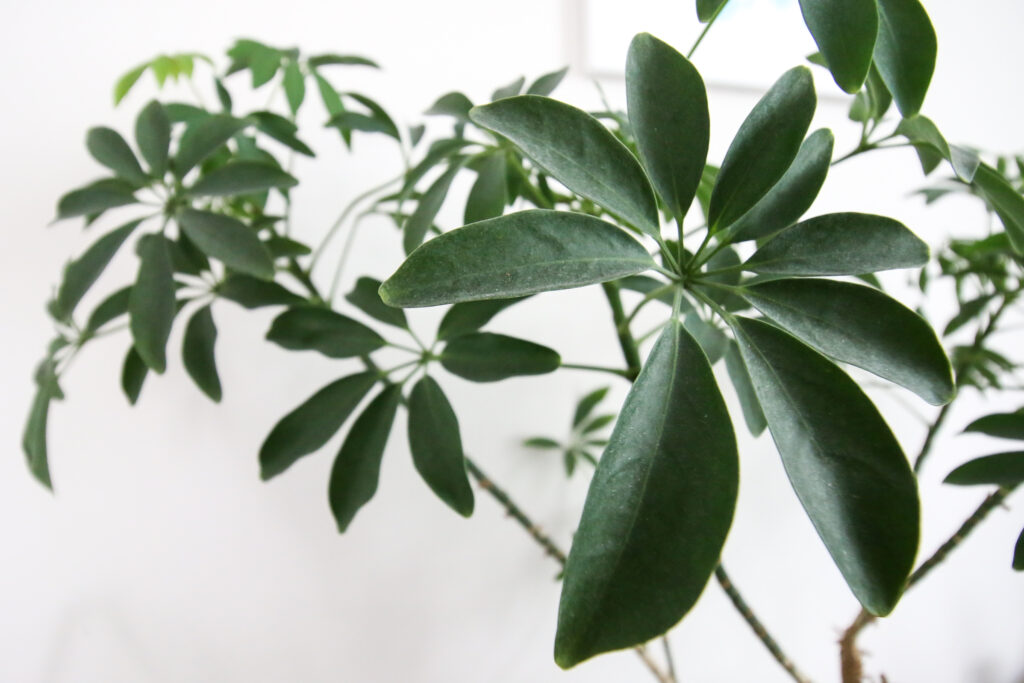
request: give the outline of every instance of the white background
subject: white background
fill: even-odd
[[[51,410],[51,461],[56,497],[31,481],[20,452],[20,437],[32,390],[30,374],[52,333],[42,308],[63,263],[93,239],[72,222],[49,227],[58,195],[101,174],[82,145],[87,127],[104,123],[129,133],[135,113],[155,92],[148,74],[120,108],[111,109],[111,85],[122,72],[160,52],[201,51],[218,57],[235,37],[253,37],[271,44],[372,56],[387,70],[337,72],[346,86],[372,94],[409,124],[440,94],[457,87],[482,102],[494,87],[570,64],[574,70],[558,95],[588,107],[598,103],[587,73],[600,74],[612,103],[623,104],[622,82],[613,75],[633,31],[647,30],[685,47],[697,30],[690,2],[640,3],[624,17],[624,3],[539,0],[497,4],[451,0],[427,3],[123,1],[15,3],[6,1],[0,33],[6,92],[0,112],[0,166],[5,240],[0,255],[3,331],[0,484],[0,682],[243,681],[469,682],[649,680],[632,653],[605,656],[565,674],[550,659],[558,595],[555,565],[483,494],[471,521],[461,520],[433,498],[411,467],[401,415],[385,457],[380,490],[344,536],[337,536],[325,499],[326,480],[338,440],[266,485],[258,480],[256,452],[273,422],[319,387],[356,366],[283,351],[261,341],[273,312],[248,313],[228,303],[216,307],[224,402],[213,406],[190,384],[179,363],[180,329],[171,338],[169,372],[147,380],[139,406],[128,408],[117,384],[127,336],[106,339],[85,350],[63,382],[69,400]],[[1024,519],[1018,508],[999,512],[889,618],[863,635],[867,667],[896,681],[1024,681],[1024,577],[1009,570],[1011,548]],[[740,420],[742,479],[739,506],[723,559],[754,608],[801,667],[819,682],[838,680],[836,639],[858,608],[789,489],[768,436],[752,442]],[[441,379],[460,416],[466,449],[566,548],[586,489],[585,472],[567,483],[557,458],[519,448],[523,436],[564,434],[575,399],[606,380],[569,370],[553,376],[478,386],[446,376]],[[925,109],[952,140],[1002,152],[1024,148],[1017,48],[1024,11],[1012,0],[971,3],[937,0],[926,3],[939,33],[940,61]],[[756,20],[723,22],[695,58],[712,86],[712,159],[719,159],[756,97],[738,86],[765,85],[764,56],[784,51],[783,69],[811,50],[793,11],[748,1]],[[931,243],[976,230],[981,218],[973,205],[954,202],[925,211],[905,194],[922,183],[912,151],[890,151],[836,168],[815,210],[865,210],[899,217]],[[671,638],[681,681],[786,681],[713,584]],[[400,163],[389,145],[358,138],[355,158],[338,153],[335,136],[320,132],[321,112],[313,101],[301,120],[322,159],[298,162],[295,225],[310,240],[321,234],[347,199],[391,173]],[[619,363],[601,293],[592,288],[537,297],[502,314],[493,328],[555,346],[569,362]],[[972,395],[956,408],[922,479],[924,557],[944,540],[985,494],[938,484],[952,466],[1001,445],[955,434],[978,413],[1016,407],[1014,397],[988,401]],[[366,224],[345,282],[362,273],[383,277],[398,263],[398,239],[386,224]],[[879,402],[909,452],[916,452],[923,430],[903,405],[931,414],[914,396],[885,394]],[[826,77],[816,124],[834,127],[839,151],[856,142]],[[130,279],[136,267],[125,251],[81,309]],[[410,314],[415,329],[428,336],[440,314],[427,310]],[[941,318],[950,305],[940,299],[926,303]],[[608,406],[619,404],[627,388],[619,381]],[[441,219],[457,226],[459,212],[448,210]]]

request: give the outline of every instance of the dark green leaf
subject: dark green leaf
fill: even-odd
[[[924,319],[892,298],[873,288],[850,283],[815,279],[787,279],[764,283],[745,288],[742,296],[775,322],[813,348],[833,358],[856,366],[908,388],[933,405],[947,404],[954,395],[953,377],[949,361],[933,330]]]
[[[852,94],[860,90],[867,77],[873,54],[878,28],[878,13],[875,0],[799,0],[804,20],[837,84],[845,91]]]
[[[380,68],[378,64],[372,60],[360,56],[350,55],[324,54],[315,56],[309,58],[308,63],[311,68],[317,68],[322,66],[335,65],[342,65],[365,66],[376,68]]]
[[[84,330],[91,333],[98,331],[102,326],[120,316],[127,314],[129,308],[131,289],[133,289],[129,286],[116,291],[101,302],[91,314]]]
[[[140,239],[137,247],[140,257],[140,265],[137,278],[129,298],[130,327],[136,350],[147,366],[159,374],[166,369],[166,345],[176,312],[175,292],[168,240],[161,235],[147,235]]]
[[[738,461],[735,439],[724,402],[702,351],[677,322],[671,322],[658,340],[628,396],[605,453],[597,466],[567,563],[560,603],[554,660],[565,669],[602,652],[637,645],[663,633],[681,619],[696,602],[716,565],[733,516],[738,482]]]
[[[360,508],[372,498],[377,488],[382,457],[402,397],[400,385],[390,385],[384,389],[364,410],[353,424],[332,467],[329,485],[329,502],[340,532],[345,531]]]
[[[506,308],[525,299],[525,297],[464,302],[453,305],[445,314],[438,328],[437,335],[438,340],[450,339],[468,333],[475,332],[489,322],[493,317]]]
[[[285,68],[283,80],[283,86],[290,109],[293,115],[296,115],[305,97],[305,86],[304,77],[297,63],[292,60]]]
[[[588,394],[581,399],[576,407],[572,424],[574,428],[578,426],[590,415],[593,410],[605,397],[610,388],[608,387],[602,387]]]
[[[994,485],[1013,489],[1024,481],[1024,451],[1002,453],[981,457],[970,461],[952,471],[945,479],[943,483],[958,485]]]
[[[195,182],[188,192],[197,196],[225,196],[254,193],[274,188],[288,188],[299,184],[294,177],[275,166],[267,163],[240,160],[230,162],[204,175]]]
[[[526,94],[544,96],[549,96],[558,86],[561,83],[568,71],[569,67],[567,66],[561,69],[541,76],[528,87]]]
[[[509,98],[473,109],[470,115],[473,121],[505,136],[522,149],[524,153],[571,190],[601,205],[631,225],[653,236],[660,236],[658,212],[650,184],[637,159],[597,120],[582,110],[546,97],[527,95]]]
[[[183,361],[186,370],[201,390],[215,402],[219,402],[222,396],[221,385],[216,366],[215,347],[217,332],[210,306],[206,305],[196,311],[190,319],[186,328],[183,343]]]
[[[378,291],[381,285],[381,281],[368,277],[360,277],[357,281],[353,290],[346,295],[345,299],[368,315],[382,322],[402,328],[408,329],[408,324],[404,311],[386,305],[381,301]]]
[[[203,253],[222,262],[228,267],[239,272],[270,281],[274,276],[274,265],[269,253],[254,231],[240,221],[226,215],[186,208],[178,217],[179,226]]]
[[[990,294],[973,299],[962,304],[959,311],[947,324],[943,331],[943,336],[948,336],[985,312],[990,302],[994,299],[994,295]]]
[[[306,303],[303,298],[291,292],[276,282],[268,281],[241,274],[230,274],[217,288],[218,295],[235,302],[248,309],[277,305],[294,306]]]
[[[509,97],[515,96],[520,94],[525,84],[525,77],[520,76],[519,78],[505,86],[496,89],[492,94],[491,99],[492,101]],[[468,108],[466,112],[468,115]]]
[[[450,341],[440,354],[442,365],[450,372],[466,379],[477,382],[492,382],[516,376],[543,374],[555,371],[562,363],[559,354],[550,348],[517,338],[497,334],[480,332],[463,335]]]
[[[149,166],[150,172],[155,178],[161,178],[166,172],[168,165],[168,158],[171,129],[171,125],[163,106],[157,101],[153,100],[140,113],[136,119],[135,132],[136,142],[143,158]]]
[[[937,44],[935,33],[927,13],[919,0],[877,0],[879,16],[879,30],[874,53],[874,61],[884,82],[893,95],[901,113],[905,118],[917,114],[921,108],[930,83],[936,62]]]
[[[409,397],[408,408],[408,437],[414,465],[424,480],[439,498],[461,515],[470,517],[474,508],[474,496],[467,473],[457,418],[447,398],[438,384],[430,377],[425,375],[414,387]]]
[[[754,206],[782,177],[795,159],[813,116],[816,106],[816,96],[812,77],[808,67],[798,66],[785,73],[759,101],[743,123],[728,150],[721,166],[710,201],[709,214],[710,229],[715,230],[729,226]]]
[[[817,275],[855,275],[893,269],[922,266],[929,258],[928,246],[897,220],[881,216],[853,213],[836,213],[817,217],[799,223],[779,233],[763,245],[744,265],[745,269],[759,273],[806,276]]]
[[[981,433],[993,437],[1020,440],[1024,440],[1024,412],[1016,412],[1014,413],[1004,413],[987,415],[974,421],[965,428],[965,432]]]
[[[562,448],[561,444],[549,438],[541,437],[536,437],[524,440],[523,445],[529,448],[541,450],[554,450]]]
[[[51,400],[56,397],[52,385],[40,384],[37,388],[29,413],[22,439],[22,446],[30,471],[40,483],[52,490],[52,485],[48,464],[47,431],[48,413]]]
[[[417,183],[433,168],[440,163],[455,156],[466,146],[478,144],[464,139],[455,138],[439,140],[431,144],[429,151],[421,161],[408,171],[400,194],[404,197],[408,197]]]
[[[233,104],[231,96],[229,92],[224,85],[222,79],[214,77],[214,82],[218,99],[221,105],[223,113],[230,114],[232,110]]]
[[[714,324],[703,319],[697,312],[693,311],[684,316],[683,325],[688,332],[697,342],[712,365],[716,364],[724,355],[729,338]]]
[[[183,177],[195,166],[215,152],[236,134],[246,127],[247,122],[225,114],[218,114],[209,116],[190,124],[181,138],[175,158],[174,171],[178,177]]]
[[[749,375],[742,359],[738,346],[734,340],[729,340],[727,349],[724,356],[728,374],[737,394],[746,425],[753,436],[758,436],[767,428],[767,423]]]
[[[477,170],[478,176],[471,189],[467,199],[464,214],[464,223],[468,224],[502,215],[506,206],[509,202],[506,169],[506,159],[504,154],[499,152],[486,157],[482,162]]]
[[[622,278],[618,283],[621,288],[641,293],[647,295],[657,290],[663,290],[668,283],[649,276],[639,275],[635,275]],[[671,288],[662,292],[656,299],[670,306],[674,305],[674,301],[675,295]],[[684,300],[682,303],[684,308],[689,305]]]
[[[397,126],[388,114],[377,102],[370,98],[355,92],[346,92],[345,95],[367,108],[370,112],[370,117],[381,126],[381,131],[392,137],[396,140],[401,141],[401,137]]]
[[[120,77],[115,85],[113,94],[114,100],[114,104],[116,107],[132,88],[145,71],[150,65],[149,61],[132,69]]]
[[[296,240],[289,238],[275,235],[266,240],[265,245],[273,258],[288,258],[308,255],[313,251],[310,247]]]
[[[185,123],[188,127],[199,121],[209,118],[211,114],[202,108],[192,105],[184,103],[165,103],[164,108],[170,123]]]
[[[136,188],[128,183],[113,179],[104,179],[72,191],[61,197],[57,206],[58,219],[63,219],[80,216],[90,216],[101,213],[109,209],[136,203],[138,201],[133,194]]]
[[[905,136],[908,140],[916,145],[926,174],[930,172],[928,157],[921,154],[925,152],[938,153],[941,159],[945,159],[949,162],[957,176],[966,183],[970,183],[974,177],[980,162],[976,153],[960,147],[950,146],[935,124],[929,119],[922,115],[916,115],[902,120],[897,128],[896,132]]]
[[[416,209],[406,222],[403,228],[403,246],[406,254],[410,253],[421,244],[434,221],[447,195],[453,180],[461,168],[461,164],[455,163],[450,166],[428,189],[420,199]]]
[[[327,126],[336,127],[343,131],[355,131],[383,133],[396,139],[400,139],[393,126],[387,122],[362,113],[349,111],[342,111],[335,115],[328,121]]]
[[[133,345],[127,353],[122,366],[121,385],[130,405],[136,405],[145,380],[149,370]]]
[[[96,242],[80,257],[66,266],[63,279],[56,298],[54,311],[60,319],[69,319],[80,300],[104,270],[118,250],[131,233],[142,222],[141,219],[126,224],[106,234]]]
[[[696,6],[698,18],[701,23],[707,23],[719,12],[727,0],[696,0]]]
[[[585,435],[591,434],[602,429],[615,421],[616,416],[612,414],[607,414],[605,415],[597,416],[582,428],[581,433]]]
[[[440,97],[430,108],[426,110],[425,114],[430,115],[441,115],[450,116],[462,121],[469,121],[469,112],[473,107],[473,103],[467,96],[460,92],[450,92]]]
[[[364,372],[339,379],[324,387],[279,421],[262,444],[259,456],[262,480],[267,480],[284,471],[301,457],[319,449],[337,432],[348,417],[378,380],[377,372]]]
[[[256,112],[250,115],[255,121],[256,128],[278,142],[299,153],[309,157],[314,157],[315,155],[311,148],[299,139],[296,135],[297,127],[291,122],[286,119],[271,112]]]
[[[302,306],[289,309],[276,317],[267,335],[268,340],[290,350],[315,350],[331,358],[344,358],[367,354],[384,346],[386,341],[372,329],[355,320],[325,308]]]
[[[974,186],[980,189],[999,217],[1003,224],[1015,251],[1020,254],[1024,253],[1024,199],[996,170],[985,164],[981,164],[978,168],[974,180]]]
[[[827,129],[819,129],[805,140],[792,164],[779,181],[746,213],[729,228],[729,241],[740,241],[764,238],[794,224],[812,205],[826,178],[832,158],[834,139],[832,132]]]
[[[732,324],[743,358],[789,478],[803,506],[855,596],[868,611],[879,616],[890,613],[901,595],[914,562],[919,536],[919,504],[914,476],[896,439],[874,405],[845,373],[824,357],[773,326],[760,321],[738,318]]]
[[[1017,571],[1024,571],[1024,528],[1022,530],[1015,545],[1014,553],[1012,563],[1012,568]]]
[[[692,202],[703,173],[708,150],[710,127],[706,89],[699,73],[689,61],[670,46],[649,34],[640,33],[631,41],[626,66],[626,84],[629,119],[641,158],[654,186],[675,218],[681,221]]]
[[[651,268],[654,262],[643,247],[623,231],[598,219],[578,214],[539,210],[530,210],[475,223],[434,238],[415,251],[381,287],[380,296],[390,306],[417,307],[484,299],[507,298],[551,290],[572,288],[619,278]]]

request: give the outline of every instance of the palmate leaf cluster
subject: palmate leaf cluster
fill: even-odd
[[[920,512],[915,473],[884,418],[844,366],[857,367],[939,406],[950,403],[959,387],[997,387],[1014,364],[991,349],[981,326],[972,344],[953,347],[953,364],[927,320],[881,290],[876,272],[926,266],[929,247],[895,219],[856,211],[808,215],[836,157],[832,131],[812,128],[817,99],[810,68],[800,65],[784,73],[750,111],[718,165],[707,158],[712,129],[704,80],[689,59],[650,34],[634,38],[625,61],[627,111],[587,112],[550,97],[566,70],[504,85],[480,106],[458,91],[441,96],[425,113],[451,128],[433,140],[423,124],[403,130],[376,100],[335,86],[334,67],[377,65],[361,56],[312,55],[241,39],[228,50],[229,67],[211,76],[219,107],[153,100],[139,112],[131,142],[112,128],[94,128],[86,138],[88,152],[112,174],[63,195],[57,218],[84,218],[87,227],[111,215],[132,215],[70,263],[48,308],[59,332],[40,367],[23,444],[32,473],[49,487],[46,434],[49,403],[64,397],[58,382],[70,359],[90,340],[127,328],[131,337],[120,381],[130,402],[137,402],[148,374],[166,371],[168,338],[180,315],[184,326],[182,364],[200,390],[216,402],[223,392],[217,369],[215,308],[224,299],[248,308],[278,307],[265,339],[283,349],[361,362],[359,372],[339,372],[270,428],[258,455],[262,478],[273,479],[344,432],[328,483],[328,503],[342,532],[378,488],[380,465],[399,410],[406,410],[412,464],[438,498],[460,515],[471,516],[475,505],[457,414],[438,380],[448,373],[477,383],[551,373],[563,366],[557,350],[484,328],[507,307],[544,292],[601,284],[613,312],[626,366],[612,371],[633,383],[617,416],[595,412],[608,388],[595,389],[578,403],[567,443],[536,436],[526,446],[560,451],[569,476],[582,459],[596,468],[564,573],[554,657],[565,668],[601,653],[644,643],[673,627],[693,606],[718,565],[736,504],[740,466],[733,423],[713,367],[722,361],[751,434],[771,433],[794,492],[857,600],[874,616],[891,612],[907,584],[918,547]],[[915,148],[926,174],[947,163],[955,174],[927,198],[963,190],[981,198],[1004,229],[979,242],[954,242],[938,258],[939,275],[954,279],[960,308],[943,335],[997,317],[1018,296],[1024,235],[1024,199],[1006,161],[987,165],[976,151],[951,144],[921,111],[935,63],[935,35],[919,0],[800,0],[804,19],[821,52],[813,57],[853,99],[849,117],[862,127],[857,155],[898,139]],[[297,119],[310,87],[318,92],[324,120],[350,149],[357,134],[383,135],[413,158],[393,185],[373,195],[363,215],[388,215],[400,231],[404,260],[386,281],[360,276],[340,306],[314,282],[317,249],[293,239],[288,222],[294,178],[286,158],[315,153],[300,137]],[[130,240],[138,260],[137,278],[81,317],[77,305]],[[949,476],[950,483],[1014,486],[1021,481],[1019,452],[975,460]],[[168,78],[194,79],[197,55],[177,55],[141,64],[118,81],[114,101],[123,100],[148,68],[161,86]],[[252,88],[280,87],[287,110],[237,113],[228,87],[238,83],[245,73]],[[429,344],[419,340],[403,308],[450,305]],[[439,219],[459,176],[473,177],[459,228],[446,231]],[[644,359],[630,324],[651,303],[661,308],[661,324]],[[727,2],[697,0],[699,20],[712,22]],[[385,369],[376,354],[385,349],[410,353],[409,361]],[[894,102],[901,117],[890,134],[880,135]],[[639,298],[627,316],[621,294]]]

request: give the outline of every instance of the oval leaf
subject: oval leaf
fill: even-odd
[[[329,502],[340,532],[345,531],[360,508],[372,498],[377,488],[382,457],[402,396],[400,385],[392,385],[387,387],[367,406],[354,423],[332,467],[329,484]]]
[[[528,297],[517,297],[517,298],[464,302],[453,305],[445,314],[438,328],[437,335],[438,340],[449,339],[478,330],[490,321],[493,317],[506,308],[523,300]]]
[[[377,381],[379,375],[375,372],[364,372],[339,379],[324,387],[279,421],[263,443],[259,455],[262,479],[267,480],[284,471],[300,458],[321,448],[338,430]]]
[[[199,388],[215,402],[220,402],[222,395],[222,389],[216,366],[215,349],[217,331],[210,307],[208,304],[197,310],[190,319],[187,325],[183,341],[183,361],[186,370]]]
[[[277,305],[294,306],[305,303],[305,299],[291,292],[276,282],[263,280],[246,275],[238,274],[231,274],[217,286],[216,293],[220,296],[235,302],[248,309]]]
[[[108,179],[96,182],[79,189],[71,191],[60,198],[57,209],[59,219],[63,219],[80,216],[91,216],[102,213],[109,209],[136,203],[138,201],[133,194],[136,188],[130,184],[113,179]]]
[[[944,483],[959,485],[994,485],[1011,489],[1024,482],[1024,452],[1007,452],[982,457],[970,461],[952,471],[945,479]]]
[[[450,372],[466,379],[477,382],[492,382],[516,376],[543,374],[555,371],[562,363],[558,353],[547,347],[517,338],[491,333],[473,333],[457,337],[448,343],[440,355],[442,365]]]
[[[597,120],[582,110],[546,97],[525,95],[505,99],[472,109],[470,116],[474,122],[507,137],[540,166],[574,192],[596,202],[634,227],[656,237],[660,236],[659,218],[651,187],[637,159]]]
[[[709,206],[709,223],[711,230],[727,227],[753,207],[781,178],[795,159],[813,116],[816,106],[816,97],[812,76],[807,67],[799,66],[785,73],[759,101],[743,123],[728,150],[718,173]]]
[[[384,346],[387,342],[372,329],[357,321],[328,309],[310,306],[303,306],[290,309],[282,313],[274,320],[266,338],[270,341],[290,350],[315,350],[329,357],[342,358],[365,355]]]
[[[767,428],[767,423],[746,367],[743,363],[738,346],[734,340],[729,340],[727,349],[724,357],[728,374],[736,392],[747,428],[754,437],[758,436]]]
[[[891,269],[917,267],[927,262],[929,254],[928,246],[903,225],[894,219],[875,215],[852,213],[829,214],[804,221],[781,232],[763,245],[744,265],[745,269],[759,273],[803,276],[822,275],[858,275]]]
[[[345,296],[346,300],[374,319],[408,330],[408,323],[404,311],[386,305],[380,300],[379,289],[382,283],[378,280],[368,277],[360,277],[352,291]]]
[[[965,428],[963,432],[979,433],[998,438],[1024,440],[1024,411],[1014,413],[1007,413],[987,415],[974,421]]]
[[[124,225],[106,234],[95,243],[80,257],[65,267],[64,274],[55,302],[55,311],[61,319],[69,319],[80,300],[101,274],[124,242],[141,222],[141,218]]]
[[[206,255],[219,260],[232,270],[266,280],[271,280],[274,276],[274,265],[269,253],[254,231],[239,220],[226,215],[186,208],[177,218],[180,226],[189,239]]]
[[[655,264],[643,247],[619,228],[593,217],[564,212],[530,210],[475,223],[441,235],[418,248],[381,287],[380,296],[387,305],[403,307],[418,307],[475,300],[508,298],[545,291],[573,288],[615,279],[651,268]]]
[[[882,416],[860,388],[832,362],[773,326],[760,321],[739,318],[732,321],[736,338],[772,435],[797,496],[855,596],[870,613],[881,616],[889,613],[901,596],[914,561],[919,537],[919,506],[915,478],[900,447]]]
[[[420,199],[416,209],[406,222],[403,228],[403,246],[406,254],[410,253],[421,244],[439,212],[454,179],[461,167],[461,163],[453,163],[427,190]]]
[[[688,60],[667,44],[643,32],[632,40],[627,57],[626,72],[626,85],[629,121],[636,139],[640,156],[655,188],[677,220],[682,220],[693,200],[704,169],[709,143],[710,126],[706,90],[700,74]]]
[[[567,562],[559,610],[554,659],[564,669],[597,654],[642,643],[668,630],[685,615],[697,600],[716,565],[733,516],[738,484],[738,462],[735,438],[726,408],[703,352],[678,322],[672,322],[660,336],[627,398],[608,445],[597,466]]]
[[[568,71],[569,67],[567,66],[559,70],[541,76],[528,87],[526,94],[534,95],[547,96],[551,94],[563,80]]]
[[[271,164],[253,161],[232,161],[201,177],[188,191],[193,196],[227,196],[260,192],[274,188],[280,189],[292,187],[298,184],[297,179]]]
[[[742,296],[760,311],[813,348],[837,360],[854,365],[908,388],[933,405],[947,404],[954,396],[954,383],[950,363],[932,328],[916,313],[874,288],[850,283],[816,279],[796,280],[787,279],[763,283],[745,288]]]
[[[150,371],[133,345],[128,351],[123,362],[121,378],[121,385],[130,405],[135,405],[139,398],[145,379]]]
[[[746,213],[729,228],[729,241],[735,242],[766,237],[792,225],[810,208],[823,185],[830,167],[835,137],[829,129],[819,129],[805,140],[792,164],[780,180]]]
[[[799,0],[804,20],[837,84],[848,93],[853,94],[860,90],[866,80],[871,63],[878,29],[878,13],[875,0]]]
[[[435,380],[426,375],[413,387],[408,404],[408,437],[414,465],[424,480],[437,496],[456,512],[466,517],[471,516],[474,508],[474,494],[468,477],[457,418],[447,398]]]
[[[891,92],[903,117],[912,116],[920,111],[932,77],[936,61],[937,47],[936,35],[927,13],[919,0],[877,0],[879,15],[879,29],[874,54],[874,61],[885,84]]]
[[[209,156],[245,127],[247,122],[225,114],[205,116],[189,126],[181,138],[175,158],[174,170],[177,177],[184,177],[190,170]]]
[[[1016,542],[1014,552],[1012,563],[1012,568],[1017,571],[1024,571],[1024,530],[1023,528]]]
[[[169,252],[170,247],[163,235],[147,235],[140,240],[138,247],[140,262],[137,279],[131,290],[129,302],[130,327],[136,350],[147,366],[159,374],[166,368],[166,345],[176,312],[175,289]]]
[[[168,159],[171,129],[170,121],[163,106],[159,102],[154,100],[149,103],[140,113],[136,120],[135,132],[136,142],[143,158],[149,166],[150,172],[155,178],[162,178],[168,167]]]
[[[496,153],[485,158],[481,163],[477,171],[477,178],[472,187],[466,201],[464,220],[466,224],[501,216],[508,202],[508,185],[506,173],[506,159],[504,153]]]
[[[707,23],[717,14],[728,0],[696,0],[696,8],[699,21],[703,23]]]
[[[977,168],[973,185],[981,191],[999,217],[1005,228],[1006,232],[1015,251],[1019,254],[1024,254],[1024,198],[996,171],[984,163]]]
[[[111,170],[118,176],[138,185],[145,185],[149,180],[128,144],[120,134],[110,128],[102,127],[89,129],[86,140],[86,144],[90,153],[97,161]]]

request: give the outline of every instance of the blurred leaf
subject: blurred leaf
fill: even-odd
[[[1024,253],[1024,198],[996,171],[986,164],[982,164],[978,167],[974,180],[974,187],[981,190],[1003,223],[1014,249],[1019,254]]]
[[[144,185],[149,182],[149,178],[142,169],[134,153],[121,135],[112,129],[104,127],[97,127],[89,130],[86,140],[86,145],[90,153],[96,161],[113,171],[117,176],[125,179],[137,185]]]
[[[465,334],[477,331],[489,322],[493,317],[506,308],[527,298],[526,296],[506,299],[496,299],[458,303],[450,307],[442,319],[437,332],[437,340],[443,340],[450,339]]]
[[[378,64],[374,61],[364,57],[353,55],[324,54],[315,56],[309,58],[308,63],[311,68],[318,68],[322,66],[338,65],[365,66],[373,68],[380,68]]]
[[[296,136],[297,126],[285,118],[269,112],[256,112],[249,115],[255,122],[256,128],[269,137],[297,152],[309,157],[315,157],[313,150]]]
[[[128,312],[132,287],[128,286],[117,290],[102,301],[91,314],[85,327],[86,332],[93,333],[97,331],[105,324]]]
[[[582,398],[577,404],[574,415],[572,425],[576,429],[592,412],[595,407],[604,399],[610,389],[611,388],[606,386],[593,391]]]
[[[171,124],[164,108],[158,101],[153,100],[141,111],[136,120],[135,133],[136,142],[143,158],[149,166],[151,175],[161,179],[167,170],[171,130]]]
[[[1024,482],[1024,451],[1002,453],[981,457],[970,461],[960,466],[954,470],[945,478],[944,483],[957,485],[994,485],[1011,489]]]
[[[352,290],[345,297],[347,301],[371,317],[382,322],[408,330],[408,323],[404,311],[386,305],[381,301],[378,291],[381,285],[381,281],[368,277],[360,277]]]
[[[130,405],[136,405],[149,369],[133,345],[127,352],[122,366],[121,385]]]
[[[280,189],[293,187],[298,184],[297,179],[275,166],[260,162],[239,160],[229,162],[200,177],[188,190],[189,194],[197,196],[227,196],[254,193],[274,188]]]
[[[948,336],[985,312],[989,303],[995,298],[993,294],[981,296],[961,304],[958,312],[947,324],[943,331],[943,336]]]
[[[291,60],[284,69],[283,85],[289,107],[293,115],[296,115],[303,102],[305,95],[305,86],[304,77],[297,63]]]
[[[457,417],[439,385],[431,377],[424,375],[413,388],[408,401],[408,437],[414,465],[424,480],[437,496],[456,512],[465,517],[471,516],[474,508],[474,494],[468,478]]]
[[[410,253],[421,244],[439,212],[454,179],[461,168],[461,164],[455,163],[450,166],[427,190],[421,198],[415,210],[406,222],[403,228],[403,246],[406,254]]]
[[[346,358],[367,354],[384,346],[386,341],[372,329],[353,319],[325,308],[302,306],[286,310],[275,318],[266,338],[284,348],[291,350],[314,350],[332,358]]]
[[[506,171],[506,159],[504,153],[498,152],[484,158],[477,170],[477,178],[472,187],[466,201],[463,222],[467,224],[500,216],[509,202]]]
[[[753,436],[758,436],[767,428],[767,423],[752,382],[742,359],[738,345],[734,340],[729,340],[724,357],[728,374],[737,394],[746,425]]]
[[[136,203],[138,201],[133,194],[136,188],[128,183],[111,178],[97,181],[78,189],[70,191],[59,199],[57,209],[58,219],[63,219],[80,216],[89,216],[102,213],[109,209]]]
[[[130,91],[135,84],[145,71],[150,65],[149,61],[132,69],[120,77],[115,85],[113,94],[114,100],[114,105],[117,106],[121,101]]]
[[[428,115],[440,115],[449,116],[461,121],[469,121],[469,112],[473,105],[472,101],[465,95],[460,92],[450,92],[440,97],[430,108],[424,112]]]
[[[541,437],[536,437],[527,439],[522,443],[525,447],[542,450],[558,450],[562,448],[561,444],[549,438]]]
[[[166,358],[165,349],[176,312],[175,291],[167,239],[160,234],[145,235],[138,243],[140,262],[137,278],[129,297],[130,327],[136,350],[147,366],[159,374],[166,369]]]
[[[698,18],[701,23],[707,23],[718,13],[727,0],[696,0],[696,6]]]
[[[908,140],[916,145],[919,157],[923,151],[930,150],[937,152],[942,159],[948,160],[957,176],[966,183],[972,182],[980,162],[977,154],[966,149],[954,146],[950,146],[935,124],[929,119],[922,115],[916,115],[909,118],[904,118],[897,127],[896,132],[905,136]],[[926,157],[921,157],[922,165],[925,169],[926,174],[930,172],[926,163]]]
[[[268,281],[237,273],[232,273],[215,289],[218,295],[239,304],[248,309],[254,309],[262,307],[278,305],[293,306],[305,304],[305,299],[291,292],[276,282]]]
[[[192,209],[186,209],[177,216],[178,223],[184,232],[204,254],[221,261],[226,266],[241,273],[267,280],[273,279],[275,271],[273,261],[268,252],[253,230],[238,220],[226,215]]]
[[[1015,545],[1014,553],[1012,563],[1012,568],[1017,571],[1024,571],[1024,528],[1022,530]]]
[[[215,152],[236,134],[246,127],[247,122],[224,114],[208,116],[189,125],[180,139],[174,163],[174,172],[179,178],[183,177],[194,167]]]
[[[549,96],[558,86],[561,83],[568,71],[569,67],[567,66],[561,69],[541,76],[528,87],[526,94],[542,96]]]
[[[559,354],[550,348],[521,339],[492,333],[471,333],[451,339],[440,353],[441,363],[446,370],[468,380],[478,382],[491,382],[517,376],[543,374],[555,371],[562,364]]]
[[[597,416],[582,428],[581,433],[585,435],[591,434],[602,429],[615,421],[616,416],[611,414]]]
[[[215,402],[220,402],[222,395],[222,389],[216,366],[215,347],[217,332],[210,306],[206,305],[196,311],[188,322],[183,341],[183,362],[186,370],[199,388]]]
[[[1003,413],[987,415],[974,421],[965,428],[964,432],[982,433],[993,437],[1020,440],[1024,440],[1024,412],[1019,411],[1014,413]]]
[[[519,78],[507,85],[499,88],[494,91],[491,96],[492,101],[509,97],[515,96],[520,94],[525,84],[525,77],[520,76]],[[467,116],[465,117],[468,121],[468,109],[466,109]]]
[[[67,264],[55,302],[55,311],[62,320],[70,319],[79,301],[100,276],[123,243],[142,221],[140,219],[128,223],[108,233],[98,240],[79,258]]]

